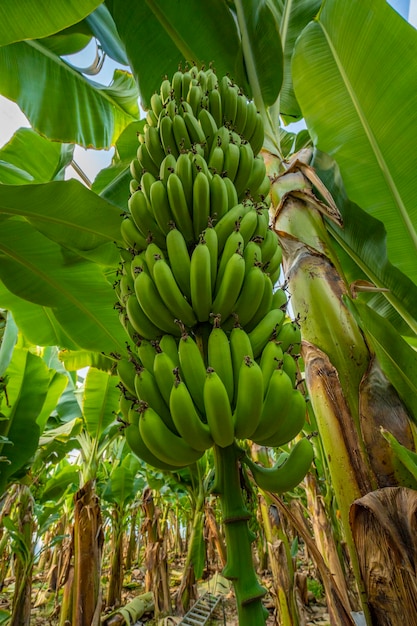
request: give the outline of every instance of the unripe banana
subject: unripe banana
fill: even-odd
[[[169,407],[171,391],[176,379],[175,377],[174,370],[176,368],[176,364],[166,352],[161,350],[156,353],[153,364],[153,373],[160,392],[167,406]]]
[[[268,275],[263,273],[265,285],[263,294],[257,310],[254,316],[247,325],[246,330],[249,332],[253,330],[263,319],[270,311],[272,307],[273,287],[272,283]]]
[[[249,205],[249,210],[242,219],[240,223],[240,231],[244,241],[244,245],[246,246],[250,239],[254,236],[257,229],[258,221],[258,214],[256,210]]]
[[[240,293],[243,283],[245,275],[245,263],[242,255],[234,252],[228,261],[220,284],[212,305],[212,312],[216,315],[220,315],[222,320],[226,320],[234,309],[235,305]]]
[[[208,320],[212,309],[212,302],[211,263],[210,250],[203,239],[196,246],[191,256],[190,275],[191,302],[198,321],[203,322]]]
[[[218,174],[214,174],[210,182],[210,216],[218,221],[226,214],[229,208],[228,199],[228,193],[226,184],[223,178]],[[237,196],[236,198],[236,204],[237,202]]]
[[[137,275],[135,282],[135,291],[137,299],[141,307],[149,319],[159,328],[164,332],[179,336],[181,333],[179,326],[174,322],[175,318],[166,306],[163,301],[151,277],[144,270]]]
[[[254,197],[258,194],[258,190],[263,183],[266,175],[266,168],[264,160],[262,156],[258,155],[253,159],[252,168],[251,174],[248,182],[248,186],[251,196]]]
[[[173,75],[171,82],[173,95],[176,101],[178,106],[182,100],[183,75],[183,71],[177,70]]]
[[[283,353],[282,366],[284,370],[290,378],[294,387],[295,387],[298,381],[298,367],[296,359],[292,355],[287,352]]]
[[[175,319],[179,320],[186,326],[190,327],[194,326],[197,322],[195,314],[191,306],[184,297],[182,292],[176,283],[174,275],[170,267],[166,261],[161,258],[156,261],[153,270],[153,277],[154,281],[162,300]]]
[[[247,114],[247,108],[248,102],[246,96],[242,92],[238,92],[237,96],[236,113],[235,121],[234,125],[237,132],[241,135],[243,135],[244,129],[246,124]]]
[[[290,351],[292,355],[296,355],[300,353],[301,337],[301,331],[299,326],[296,321],[291,321],[283,324],[278,334],[277,339],[280,343],[281,347],[284,352]]]
[[[213,177],[208,167],[206,160],[200,154],[196,153],[195,154],[191,153],[188,153],[191,158],[192,167],[193,173],[194,178],[201,170],[208,178],[210,182]]]
[[[146,445],[154,455],[166,464],[181,467],[194,463],[203,456],[203,451],[197,451],[188,444],[179,436],[174,434],[165,424],[159,415],[150,407],[145,407],[140,415],[139,424],[140,433]]]
[[[211,265],[211,286],[215,285],[217,273],[218,251],[218,239],[217,234],[214,228],[209,223],[209,227],[205,229],[202,233],[201,240],[205,242],[208,248],[210,253]]]
[[[154,266],[157,260],[165,258],[163,252],[160,247],[155,244],[156,243],[150,242],[145,252],[145,265],[143,269],[149,273],[149,275],[153,277],[153,272]],[[140,271],[139,269],[135,273],[135,278]]]
[[[145,443],[139,429],[139,425],[140,415],[137,408],[132,408],[129,413],[129,426],[124,431],[125,436],[129,447],[136,456],[149,465],[157,469],[165,471],[176,471],[183,467],[187,466],[185,465],[181,466],[169,464],[163,461],[152,453]]]
[[[229,210],[214,226],[218,236],[218,241],[219,253],[222,252],[227,239],[232,232],[236,230],[236,227],[240,222],[243,217],[249,210],[249,206],[244,204],[238,204]]]
[[[202,105],[203,91],[200,85],[196,84],[191,84],[187,96],[187,100],[191,106],[195,117],[197,117],[202,109]]]
[[[214,176],[216,174],[221,175],[223,171],[224,167],[224,160],[225,154],[223,148],[217,144],[212,147],[209,157],[208,162],[208,167]]]
[[[268,437],[263,438],[259,437],[257,443],[262,446],[266,446],[272,448],[277,448],[293,440],[304,427],[306,412],[306,403],[303,394],[297,389],[292,389],[290,402],[284,415],[281,413],[277,418],[275,431]]]
[[[246,113],[247,111],[246,121],[244,129],[240,134],[248,141],[253,134],[257,123],[257,119],[260,114],[258,112],[255,104],[252,100],[247,103]]]
[[[173,129],[173,122],[170,116],[165,115],[160,118],[159,125],[159,131],[163,148],[166,155],[171,154],[177,159],[179,155],[179,151],[176,144]]]
[[[256,228],[255,232],[255,236],[263,240],[265,239],[269,226],[269,217],[268,210],[264,209],[257,209],[257,215],[258,215]]]
[[[159,174],[159,178],[163,183],[166,187],[168,178],[175,170],[177,162],[176,158],[173,154],[169,153],[165,157],[161,164]]]
[[[313,447],[307,438],[302,438],[291,448],[289,454],[282,464],[279,460],[276,465],[270,468],[263,467],[255,463],[246,456],[243,459],[250,469],[254,479],[258,486],[265,491],[280,494],[293,489],[301,482],[307,473],[310,467],[314,457]]]
[[[166,187],[162,180],[156,180],[152,185],[150,189],[150,202],[155,219],[159,227],[164,234],[167,235],[174,220],[169,201]]]
[[[150,172],[153,176],[157,177],[159,173],[159,169],[160,163],[157,164],[153,161],[148,149],[147,144],[143,143],[138,146],[137,152],[137,159],[144,173],[145,172]]]
[[[249,336],[252,346],[255,359],[260,355],[267,342],[274,336],[277,336],[285,316],[284,312],[280,309],[271,309],[249,333]]]
[[[287,307],[288,303],[287,295],[284,289],[280,288],[278,288],[274,291],[273,295],[272,304],[271,308],[280,308],[285,311]],[[301,336],[300,339],[301,341]]]
[[[250,438],[255,431],[259,423],[263,406],[264,393],[262,372],[259,365],[247,355],[240,367],[238,379],[238,385],[235,409],[233,415],[235,433],[235,437],[241,439]]]
[[[228,337],[226,333],[220,326],[220,320],[215,316],[213,328],[209,334],[207,350],[208,356],[208,365],[214,369],[221,379],[226,389],[230,403],[232,403],[234,395],[234,381],[232,359],[230,346]]]
[[[167,189],[168,197],[175,224],[182,233],[187,243],[194,241],[194,233],[192,220],[181,180],[177,174],[173,173],[168,179],[167,184]]]
[[[120,228],[121,236],[124,242],[128,247],[128,248],[137,252],[146,249],[148,243],[146,238],[143,233],[139,230],[131,217],[127,216],[122,220]]]
[[[217,88],[209,91],[208,95],[209,101],[209,110],[214,119],[217,126],[218,127],[222,126],[224,122],[223,117],[223,112],[221,96],[219,91]]]
[[[192,206],[193,198],[193,169],[189,153],[181,153],[178,158],[176,162],[175,172],[180,179],[183,187],[184,194],[189,211]]]
[[[201,351],[192,337],[184,332],[179,342],[178,350],[181,376],[188,388],[195,404],[200,412],[204,415],[204,397],[203,393],[206,376],[206,369]]]
[[[156,350],[157,342],[154,340],[141,340],[136,348],[139,359],[143,367],[151,372],[153,371],[154,360],[157,353],[157,348]]]
[[[187,130],[190,138],[193,144],[200,144],[204,148],[206,141],[204,133],[200,123],[199,123],[197,118],[193,115],[187,112],[186,111],[183,115]]]
[[[135,380],[136,397],[140,400],[147,403],[152,409],[156,411],[165,424],[172,432],[177,432],[171,416],[168,406],[164,400],[156,381],[155,377],[152,372],[144,368],[142,368],[136,373]]]
[[[169,356],[174,364],[174,367],[179,367],[178,344],[178,340],[172,335],[164,334],[159,341],[159,346],[161,350]]]
[[[243,197],[248,189],[248,185],[252,169],[252,166],[254,158],[254,154],[250,143],[242,143],[239,147],[240,154],[239,159],[239,164],[237,173],[233,182],[239,198]]]
[[[231,232],[226,241],[219,260],[215,288],[215,293],[217,293],[224,275],[227,264],[233,254],[237,252],[243,255],[244,241],[240,231],[240,224],[237,224],[236,228]]]
[[[247,273],[245,265],[245,276],[241,291],[239,296],[232,311],[238,320],[240,325],[244,327],[252,320],[256,313],[265,288],[265,283],[262,270],[259,266],[254,265]]]
[[[277,339],[272,339],[265,345],[262,351],[260,361],[260,365],[263,375],[263,386],[265,391],[267,390],[272,373],[278,368],[282,366],[283,352]]]
[[[240,368],[246,357],[253,359],[253,352],[251,343],[248,335],[241,326],[235,326],[230,333],[229,339],[232,362],[234,382],[234,403],[236,400],[238,385],[238,380]]]
[[[144,134],[145,138],[145,143],[150,157],[157,168],[159,173],[160,165],[164,158],[165,154],[163,147],[161,143],[159,131],[157,130],[156,126],[152,126],[146,125]]]
[[[151,209],[142,190],[138,190],[129,198],[128,205],[134,222],[136,226],[142,234],[145,239],[153,240],[161,247],[165,247],[165,238],[164,234],[159,227],[154,217]]]
[[[198,172],[194,179],[193,186],[192,203],[194,236],[198,240],[199,235],[207,228],[210,216],[210,184],[209,180],[203,172]]]
[[[204,135],[206,143],[206,152],[207,156],[210,154],[214,139],[215,136],[219,127],[214,118],[212,114],[206,109],[202,109],[199,113],[198,118],[202,128]]]
[[[234,440],[234,427],[231,407],[227,391],[219,375],[215,372],[213,368],[208,368],[204,388],[204,406],[210,433],[216,445],[222,447],[226,447],[232,444]]]
[[[162,102],[163,105],[167,103],[172,97],[172,88],[171,83],[166,77],[161,83],[160,90],[160,94]]]
[[[248,242],[245,246],[243,253],[244,259],[245,259],[246,273],[254,266],[262,266],[262,254],[260,245],[254,240]]]
[[[277,247],[276,251],[269,262],[264,264],[264,269],[269,275],[274,286],[279,277],[281,268],[280,266],[282,259],[282,252],[280,247]]]
[[[159,118],[160,115],[163,109],[163,105],[161,96],[157,93],[155,93],[151,96],[150,105],[151,103],[151,108],[156,117]]]
[[[283,369],[276,369],[273,371],[266,391],[259,423],[256,429],[251,436],[252,440],[256,442],[265,440],[275,433],[279,425],[286,420],[287,413],[290,409],[290,405],[293,398],[293,386],[290,379]]]
[[[186,384],[178,378],[173,387],[170,396],[170,410],[175,425],[181,437],[191,446],[200,451],[204,451],[210,448],[213,444],[213,440],[208,425],[201,420]]]
[[[187,244],[180,230],[173,228],[167,235],[166,240],[167,252],[172,272],[180,289],[187,298],[191,301],[190,274],[191,262],[188,250]]]
[[[138,160],[137,159],[133,159],[130,163],[130,175],[131,173],[133,179],[140,183],[143,171],[142,172],[142,167]]]
[[[192,142],[189,135],[185,122],[182,116],[176,115],[173,120],[173,132],[178,152],[179,153],[186,151],[191,150],[192,146]]]
[[[154,340],[162,335],[163,331],[153,323],[145,313],[137,300],[136,296],[132,294],[126,301],[126,311],[129,321],[140,337],[149,340]]]
[[[236,189],[232,181],[227,177],[225,177],[224,180],[228,196],[228,209],[231,209],[237,205],[239,201]]]
[[[264,125],[262,117],[259,113],[255,120],[255,126],[252,135],[248,138],[251,145],[254,155],[258,155],[263,146],[264,140]]]
[[[121,358],[117,363],[117,373],[119,377],[122,384],[129,393],[134,397],[136,396],[135,383],[135,377],[137,369],[140,365],[132,359]]]

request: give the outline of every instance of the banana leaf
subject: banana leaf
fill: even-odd
[[[82,406],[86,428],[91,437],[98,440],[104,431],[115,419],[115,413],[118,411],[120,391],[116,386],[118,378],[107,373],[94,368],[90,368],[87,374],[85,384]]]

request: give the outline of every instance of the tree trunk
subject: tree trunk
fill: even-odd
[[[351,522],[353,535],[357,549],[362,575],[366,589],[372,623],[378,626],[417,626],[417,491],[402,487],[388,487],[370,493],[353,503],[351,510]]]
[[[88,481],[75,495],[73,540],[74,548],[74,578],[73,601],[73,619],[72,626],[99,626],[102,606],[101,573],[102,550],[104,539],[100,506],[92,481]]]
[[[121,603],[121,598],[123,583],[123,540],[124,536],[123,519],[123,514],[118,505],[114,505],[112,513],[112,532],[111,561],[109,581],[108,585],[106,603],[106,607],[117,608]]]
[[[15,590],[13,598],[13,607],[10,622],[10,626],[30,626],[31,618],[31,596],[32,586],[33,554],[34,545],[33,544],[34,527],[33,512],[33,499],[30,490],[27,486],[21,485],[19,488],[19,494],[17,503],[18,523],[18,529],[21,541],[24,546],[24,550],[20,549],[16,554],[15,579]]]

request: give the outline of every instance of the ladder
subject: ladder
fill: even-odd
[[[206,592],[197,600],[189,611],[184,615],[183,619],[179,622],[178,626],[182,625],[185,626],[203,626],[207,623],[216,607],[217,607],[221,599],[220,595],[216,596],[208,592]]]

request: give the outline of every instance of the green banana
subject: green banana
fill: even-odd
[[[142,176],[142,167],[137,159],[133,159],[130,163],[130,172],[132,176],[133,180],[134,178],[139,184]]]
[[[257,485],[263,490],[279,494],[294,489],[303,479],[309,470],[314,457],[313,447],[308,439],[302,438],[291,448],[289,454],[283,463],[279,461],[272,468],[265,468],[255,463],[246,456],[242,460],[247,464]]]
[[[218,236],[218,245],[219,253],[222,252],[227,239],[232,232],[236,229],[236,225],[239,224],[243,217],[249,210],[249,206],[241,203],[228,210],[226,214],[216,223],[214,227]]]
[[[282,365],[283,353],[282,349],[277,339],[272,339],[267,342],[262,351],[260,359],[260,365],[263,375],[263,386],[265,391],[267,390],[272,373],[279,367]]]
[[[277,428],[281,421],[286,420],[286,415],[290,408],[291,402],[293,398],[293,386],[291,381],[283,369],[278,368],[273,371],[266,391],[259,423],[256,429],[251,436],[252,440],[256,442],[267,439],[276,432]]]
[[[133,220],[130,216],[126,216],[121,223],[120,230],[121,236],[124,242],[128,248],[135,251],[135,253],[146,249],[147,244],[147,240],[145,236],[136,226]]]
[[[172,432],[165,424],[159,415],[150,407],[145,405],[142,410],[139,420],[139,431],[145,444],[156,457],[166,464],[181,467],[189,465],[196,462],[204,453],[193,448],[180,437]]]
[[[139,365],[134,359],[130,359],[122,358],[117,363],[117,373],[119,377],[122,384],[129,393],[134,397],[136,396],[135,384],[134,384],[136,372]]]
[[[153,176],[158,177],[159,171],[159,164],[157,165],[152,159],[147,146],[145,143],[139,145],[137,152],[137,159],[144,173],[145,172],[150,172]]]
[[[175,170],[177,164],[177,160],[173,154],[168,153],[165,157],[161,164],[159,174],[159,178],[163,183],[166,187],[168,178]]]
[[[247,114],[247,108],[248,102],[246,96],[242,92],[238,92],[237,96],[236,113],[234,125],[238,133],[242,136],[246,124]]]
[[[151,109],[158,119],[163,109],[163,105],[161,96],[157,93],[153,93],[150,100],[151,108]]]
[[[176,228],[172,228],[169,232],[166,238],[167,253],[172,272],[179,287],[188,300],[191,300],[190,275],[191,262],[188,250],[187,244],[180,230]]]
[[[267,342],[271,339],[271,337],[277,335],[285,317],[285,313],[280,309],[271,309],[249,333],[249,336],[252,346],[255,359],[260,355]]]
[[[285,311],[287,307],[288,303],[288,299],[285,290],[281,288],[277,288],[274,292],[273,295],[272,304],[271,308],[280,308]],[[301,341],[301,336],[300,339]]]
[[[208,367],[204,388],[204,401],[205,413],[212,438],[216,445],[222,447],[226,447],[232,444],[234,440],[234,426],[231,407],[227,391],[220,377],[213,368]]]
[[[222,126],[224,122],[223,117],[223,112],[221,96],[219,90],[216,88],[210,90],[208,94],[209,102],[209,110],[214,119],[217,126],[218,127]]]
[[[212,312],[216,315],[220,315],[222,320],[226,320],[233,311],[244,281],[245,273],[245,264],[243,256],[238,253],[234,253],[229,259],[226,266],[225,271],[212,305]]]
[[[160,165],[166,155],[165,154],[163,147],[161,143],[159,131],[157,130],[156,126],[145,125],[144,135],[145,139],[145,143],[147,147],[149,155],[151,159],[157,168],[159,173]]]
[[[202,128],[204,135],[206,143],[206,152],[207,158],[209,154],[210,154],[214,139],[219,127],[214,118],[212,114],[206,109],[201,109],[198,115],[198,119]]]
[[[173,121],[169,115],[164,115],[160,118],[159,125],[159,131],[163,148],[166,155],[172,154],[174,158],[178,158],[179,152],[175,140],[173,128]]]
[[[203,392],[206,376],[206,369],[201,351],[194,339],[188,334],[184,332],[179,342],[178,351],[181,377],[184,380],[199,411],[204,415],[204,396]]]
[[[163,258],[157,260],[153,268],[153,279],[160,296],[162,300],[175,319],[180,320],[185,326],[192,327],[198,322],[192,307],[187,301],[175,280],[175,278],[170,266]]]
[[[215,173],[210,181],[210,216],[218,221],[226,214],[229,208],[228,199],[228,193],[226,184],[221,176]],[[236,202],[237,204],[237,197]]]
[[[150,189],[150,203],[156,222],[163,233],[167,235],[174,219],[169,201],[166,187],[162,180],[156,180],[152,185]]]
[[[299,325],[294,321],[290,321],[283,324],[280,329],[278,334],[277,339],[280,343],[281,347],[284,352],[290,351],[292,355],[296,355],[300,353],[301,340],[301,330]]]
[[[240,231],[240,224],[238,223],[235,228],[230,234],[227,239],[224,246],[218,263],[217,276],[214,291],[217,292],[222,281],[227,264],[233,254],[237,252],[243,255],[244,245],[244,240]]]
[[[171,358],[169,354],[160,349],[160,351],[156,353],[153,364],[153,374],[160,392],[167,406],[169,407],[171,391],[175,381],[176,380],[174,372],[176,364]]]
[[[238,197],[240,198],[245,195],[245,193],[248,188],[248,184],[251,174],[254,157],[254,155],[251,144],[248,142],[242,142],[239,148],[240,153],[238,170],[233,182],[237,192]]]
[[[282,366],[284,370],[290,378],[292,382],[294,387],[297,385],[298,379],[298,369],[297,360],[292,355],[287,352],[283,352]]]
[[[215,317],[213,327],[209,335],[207,348],[208,360],[208,365],[214,369],[221,379],[226,389],[230,403],[232,403],[234,395],[234,378],[231,351],[228,337],[226,333],[220,326],[220,321],[218,317]]]
[[[258,190],[264,182],[266,174],[266,166],[263,158],[261,155],[257,155],[253,160],[251,174],[248,182],[248,186],[251,196],[254,197],[258,194]]]
[[[228,196],[228,209],[231,209],[237,205],[239,201],[238,198],[236,189],[233,183],[228,177],[225,177],[224,180],[225,185]]]
[[[187,101],[191,105],[194,115],[198,118],[199,113],[202,109],[202,105],[203,91],[198,84],[191,84],[187,96]]]
[[[265,285],[263,294],[256,312],[254,316],[246,326],[246,330],[250,332],[257,326],[270,311],[272,307],[273,290],[273,286],[271,280],[267,274],[263,273]]]
[[[149,465],[157,469],[165,471],[177,471],[182,467],[186,467],[186,465],[180,466],[166,463],[152,453],[145,443],[139,429],[139,425],[140,415],[137,408],[132,408],[129,412],[129,425],[124,431],[126,440],[129,447],[135,455]]]
[[[164,247],[165,243],[165,238],[164,234],[159,227],[154,217],[143,190],[138,190],[128,199],[128,206],[134,222],[136,226],[142,234],[145,239],[154,240],[160,247]]]
[[[259,436],[256,441],[260,445],[271,447],[279,447],[289,442],[297,436],[304,427],[306,414],[306,405],[305,398],[299,390],[293,389],[291,393],[290,400],[285,413],[283,415],[280,409],[277,416],[275,429],[273,433],[266,437]]]
[[[229,337],[230,348],[232,360],[234,383],[234,403],[236,399],[238,387],[238,379],[241,366],[246,357],[253,359],[253,353],[252,346],[250,342],[248,334],[243,329],[240,325],[232,327]]]
[[[217,144],[212,146],[208,160],[208,167],[214,176],[214,174],[222,175],[224,167],[224,163],[225,153],[221,145]]]
[[[180,327],[174,322],[174,317],[164,303],[151,277],[146,271],[142,271],[137,276],[135,280],[135,293],[140,306],[146,315],[163,333],[166,332],[178,336],[181,334]]]
[[[245,276],[241,291],[232,312],[238,320],[240,325],[244,327],[252,320],[255,315],[264,291],[265,283],[262,270],[259,266],[254,265],[250,270],[246,272],[246,263],[245,266]]]
[[[211,270],[211,258],[209,248],[203,238],[197,245],[192,252],[190,267],[190,280],[191,302],[198,321],[203,322],[208,320],[212,307],[212,293]]]
[[[186,384],[178,378],[174,384],[171,391],[169,404],[172,417],[177,430],[184,441],[197,450],[204,451],[210,448],[213,444],[213,442],[208,425],[201,420]]]
[[[208,227],[203,231],[201,236],[201,240],[205,242],[208,248],[210,253],[211,267],[211,286],[215,285],[216,281],[217,273],[218,251],[218,241],[217,234],[215,230],[210,223]]]
[[[188,133],[187,127],[184,120],[182,116],[176,115],[173,119],[173,123],[172,127],[175,140],[178,152],[179,153],[186,151],[191,150],[192,146],[192,142]]]
[[[250,142],[254,155],[258,155],[263,146],[264,140],[264,125],[262,117],[259,113],[256,117],[254,129],[251,135],[248,140]]]
[[[160,89],[160,93],[162,104],[165,105],[172,97],[172,88],[171,83],[166,77],[161,83]]]
[[[180,179],[183,187],[184,194],[186,201],[188,207],[192,208],[193,196],[193,169],[189,153],[181,153],[178,158],[176,162],[175,172]]]
[[[156,346],[158,341],[152,340],[141,340],[136,347],[137,353],[140,361],[143,367],[152,372],[153,368],[154,360],[157,353]]]
[[[178,340],[172,335],[164,334],[159,341],[159,346],[161,350],[169,356],[174,364],[174,367],[179,367],[178,344]]]
[[[265,234],[261,244],[262,256],[262,262],[267,263],[271,260],[275,253],[277,248],[279,247],[278,238],[274,230],[268,227]]]
[[[200,144],[203,148],[206,144],[206,140],[203,129],[195,116],[187,112],[185,112],[183,116],[189,136],[193,144]]]
[[[132,295],[127,299],[125,304],[126,308],[126,312],[129,322],[140,337],[149,340],[154,340],[160,336],[164,332],[153,323],[145,313],[137,300],[136,296]]]
[[[252,100],[247,103],[246,111],[247,113],[245,125],[243,130],[240,134],[248,141],[253,134],[257,123],[257,119],[260,114],[257,110],[255,103]]]
[[[209,180],[203,172],[198,172],[194,179],[193,185],[192,206],[192,214],[194,233],[196,240],[205,228],[206,230],[210,217],[210,184]]]
[[[235,409],[233,415],[235,437],[241,439],[250,438],[255,431],[259,423],[262,411],[264,396],[263,377],[261,367],[250,356],[246,356],[240,366],[238,376],[238,383]]]
[[[240,223],[240,231],[244,241],[244,245],[246,246],[250,239],[254,236],[257,229],[258,223],[258,214],[256,210],[250,206],[249,210],[242,219]]]
[[[182,233],[187,243],[193,242],[194,238],[193,224],[183,187],[181,180],[177,174],[173,173],[168,179],[167,184],[167,191],[169,201],[175,224]]]
[[[150,242],[145,252],[145,264],[143,269],[149,273],[149,275],[153,277],[153,271],[155,263],[159,259],[164,259],[164,254],[160,247],[155,244],[156,243]],[[139,268],[135,273],[135,278],[140,271],[140,270]]]
[[[261,248],[257,240],[250,240],[245,246],[243,253],[245,261],[246,269],[246,273],[254,266],[260,266],[262,263],[262,255]]]
[[[153,373],[145,368],[141,368],[136,374],[135,379],[135,386],[137,398],[151,407],[160,416],[164,423],[172,432],[176,432],[175,426],[168,406],[164,400]]]
[[[182,100],[183,77],[183,73],[181,70],[177,70],[173,75],[171,82],[172,90],[174,98],[178,105]]]

